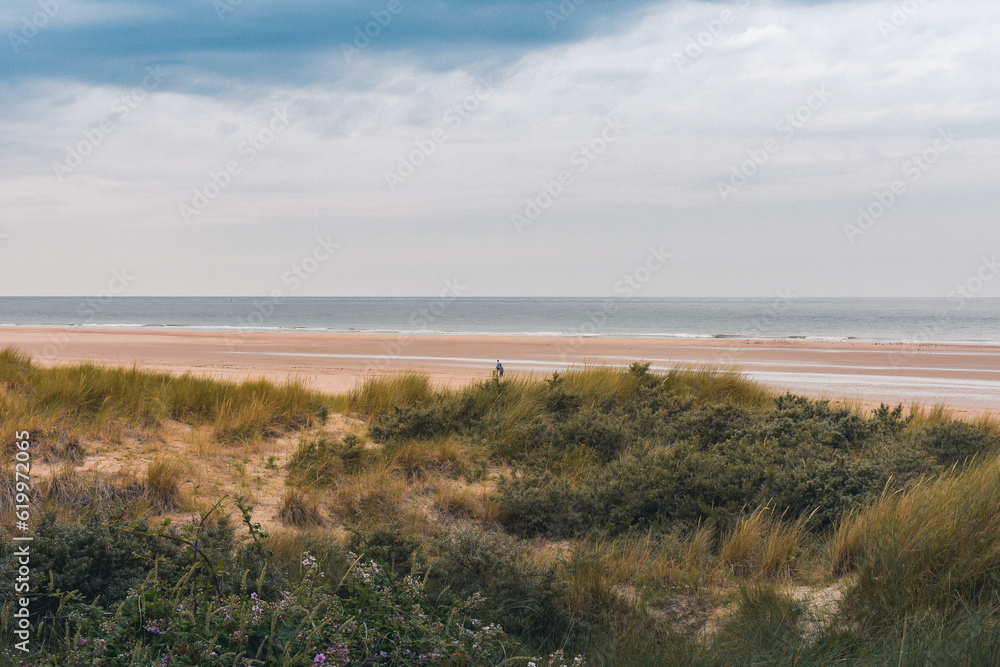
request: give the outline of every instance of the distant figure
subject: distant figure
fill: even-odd
[[[497,361],[496,368],[494,374],[498,378],[502,379],[504,375],[504,370],[502,365],[498,359]]]

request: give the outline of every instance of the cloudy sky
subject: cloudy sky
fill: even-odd
[[[468,295],[612,295],[624,276],[632,277],[641,296],[943,296],[978,273],[1000,248],[1000,4],[981,0],[706,2],[633,0],[5,0],[0,9],[0,283],[6,295],[89,295],[125,274],[129,295],[353,295],[435,295],[457,280]],[[1000,296],[999,280],[985,283],[982,296]]]

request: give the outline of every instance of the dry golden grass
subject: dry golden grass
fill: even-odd
[[[109,472],[96,471],[82,472],[71,464],[64,464],[54,470],[46,477],[36,480],[39,495],[46,509],[62,513],[67,512],[71,514],[88,511],[94,507],[127,506],[134,515],[144,515],[159,508],[147,485],[128,469]]]
[[[715,530],[709,526],[700,526],[683,543],[678,564],[671,575],[671,579],[675,582],[691,588],[697,591],[714,584],[718,577],[718,565],[713,550],[713,545],[715,541]]]
[[[676,591],[697,593],[715,584],[721,576],[718,559],[714,552],[715,533],[711,527],[701,526],[682,540],[648,534],[590,541],[579,546],[590,560],[600,563],[600,571],[611,587],[625,585],[659,593]]]
[[[723,536],[719,551],[720,561],[738,576],[756,576],[761,577],[788,576],[795,567],[806,540],[808,516],[801,517],[793,522],[786,522],[767,507],[762,507],[739,519],[733,529]]]
[[[411,440],[392,445],[381,450],[382,457],[388,464],[399,468],[408,478],[418,479],[427,475],[439,473],[455,477],[469,474],[479,466],[477,460],[486,456],[477,453],[454,436],[450,435],[446,437],[429,440]]]
[[[827,553],[829,570],[835,574],[855,571],[860,577],[856,593],[876,607],[890,604],[893,612],[908,613],[932,605],[948,606],[1000,593],[997,576],[1000,565],[1000,457],[937,478],[924,480],[903,491],[883,494],[877,501],[846,516],[829,539]]]
[[[684,368],[677,368],[670,370],[662,381],[664,386],[677,394],[695,396],[702,400],[717,401],[724,398],[734,403],[748,407],[763,407],[773,402],[775,392],[763,384],[749,379],[733,369],[725,369],[704,365],[698,365]]]
[[[350,392],[347,397],[347,409],[371,418],[388,413],[395,405],[405,406],[429,402],[433,397],[434,393],[428,374],[409,371],[404,373],[367,378],[361,385]]]
[[[319,508],[318,494],[293,487],[286,489],[279,507],[279,516],[283,523],[298,527],[322,526],[325,522]]]
[[[491,528],[500,526],[504,518],[505,512],[501,504],[491,499],[488,499],[483,502],[482,522],[487,528]]]
[[[410,488],[402,474],[395,466],[383,461],[369,468],[361,470],[354,474],[341,476],[334,485],[332,496],[331,509],[340,519],[366,526],[377,525],[390,522],[399,512],[400,505],[409,492]]]
[[[433,497],[433,506],[444,514],[456,518],[475,518],[483,515],[488,492],[480,488],[470,487],[466,485],[447,480],[441,480],[436,487]]]
[[[603,464],[600,454],[590,447],[578,445],[565,452],[560,462],[559,471],[561,476],[569,482],[574,487],[597,473]]]
[[[156,435],[167,420],[174,419],[190,424],[208,424],[213,426],[215,438],[222,442],[255,442],[260,438],[317,423],[328,409],[327,398],[296,381],[278,385],[262,380],[227,382],[186,374],[179,377],[137,368],[106,367],[90,363],[42,368],[34,365],[28,356],[7,347],[0,354],[0,441],[11,441],[14,428],[28,430],[41,441],[57,442],[62,433],[74,438],[100,435],[105,440],[118,441],[127,437]]]
[[[926,428],[935,425],[952,421],[954,419],[953,412],[946,406],[942,404],[936,405],[929,409],[917,404],[911,404],[909,408],[909,412],[908,416],[909,420],[908,428],[913,430]]]
[[[145,483],[149,496],[157,505],[162,512],[184,508],[184,500],[181,488],[182,479],[188,467],[183,461],[175,458],[157,457],[148,464]]]

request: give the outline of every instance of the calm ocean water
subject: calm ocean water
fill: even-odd
[[[101,299],[77,297],[0,297],[0,326],[218,330],[240,330],[434,334],[617,336],[837,340],[973,343],[1000,344],[1000,299],[972,299],[962,302],[939,299],[828,299],[785,297],[758,299],[692,298],[639,299],[557,298],[285,298],[276,302],[269,298],[117,297]]]

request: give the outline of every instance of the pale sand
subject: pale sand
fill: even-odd
[[[736,368],[773,387],[817,397],[854,400],[868,404],[891,403],[947,404],[963,413],[1000,411],[1000,347],[961,345],[920,345],[844,342],[580,338],[481,336],[404,336],[357,334],[275,333],[228,334],[215,332],[0,328],[0,347],[14,346],[31,355],[40,364],[91,362],[137,365],[177,373],[188,371],[223,378],[263,377],[275,380],[298,378],[328,393],[346,391],[368,375],[414,368],[428,372],[436,383],[453,386],[490,376],[497,359],[501,359],[508,373],[542,375],[587,363],[619,365],[642,359],[658,369],[695,364],[710,364]]]

